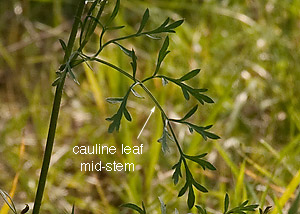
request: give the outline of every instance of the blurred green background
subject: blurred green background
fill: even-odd
[[[196,204],[205,205],[211,213],[221,213],[215,210],[222,210],[224,194],[229,192],[232,207],[247,199],[262,206],[271,205],[278,208],[278,213],[285,213],[296,196],[296,189],[300,181],[300,113],[299,97],[300,85],[300,1],[254,0],[239,1],[227,0],[186,0],[176,1],[156,0],[150,1],[123,0],[115,25],[127,25],[125,29],[109,34],[107,38],[134,33],[146,8],[150,8],[150,19],[146,28],[151,29],[159,25],[169,16],[172,20],[184,19],[185,23],[170,36],[170,53],[167,57],[160,72],[175,78],[195,68],[201,68],[201,74],[188,83],[194,87],[209,88],[208,95],[214,99],[215,104],[201,106],[191,122],[201,125],[215,124],[211,130],[222,138],[217,141],[203,141],[200,135],[188,133],[187,127],[176,125],[176,133],[185,152],[192,155],[208,152],[207,159],[213,163],[218,171],[204,171],[196,165],[191,164],[194,177],[210,190],[205,194],[197,192]],[[137,136],[154,105],[148,98],[141,100],[131,95],[127,106],[133,117],[132,123],[122,120],[120,133],[107,134],[109,123],[104,119],[116,113],[117,106],[106,103],[104,98],[123,96],[131,83],[125,77],[107,67],[92,64],[95,73],[87,67],[79,66],[75,72],[81,85],[76,85],[70,78],[66,81],[52,160],[42,207],[42,213],[59,213],[70,212],[72,204],[76,203],[76,213],[130,213],[125,209],[118,208],[123,203],[130,202],[140,205],[143,200],[149,213],[160,213],[159,196],[167,203],[168,213],[173,213],[176,207],[180,213],[187,213],[186,196],[176,198],[182,183],[175,186],[172,182],[172,167],[178,159],[178,154],[174,145],[170,145],[171,151],[165,155],[161,151],[161,146],[157,141],[162,132],[160,114],[156,111],[138,141]],[[77,1],[65,0],[13,0],[0,2],[0,188],[8,192],[15,187],[14,200],[19,210],[27,203],[32,207],[48,128],[54,91],[51,84],[55,78],[55,72],[62,61],[63,55],[58,39],[67,40],[72,24]],[[195,100],[185,101],[179,88],[171,84],[163,88],[160,81],[146,83],[170,117],[181,117],[196,104]],[[160,47],[163,40],[153,40],[146,37],[126,41],[121,43],[128,48],[134,47],[139,59],[137,77],[141,79],[152,74]],[[119,148],[122,143],[131,146],[144,144],[144,153],[140,155],[105,155],[77,156],[72,153],[74,145],[90,145],[101,144],[114,145]],[[135,172],[80,172],[80,163],[93,161],[132,162],[137,166]],[[130,68],[129,60],[119,48],[111,46],[100,56],[125,69]],[[97,46],[97,34],[95,37],[85,52],[94,52]],[[109,15],[115,1],[109,1],[105,14]]]

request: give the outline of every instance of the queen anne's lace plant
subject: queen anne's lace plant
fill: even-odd
[[[200,134],[206,140],[209,138],[218,140],[218,136],[208,131],[213,126],[200,126],[186,121],[197,111],[198,106],[193,107],[182,119],[174,119],[170,118],[151,92],[144,84],[156,78],[162,79],[162,85],[173,83],[181,88],[184,97],[187,101],[193,96],[200,104],[213,103],[212,99],[204,94],[207,90],[202,88],[195,88],[185,83],[199,74],[200,69],[194,69],[181,77],[177,78],[167,76],[159,73],[163,61],[170,52],[168,49],[169,45],[169,37],[166,36],[158,54],[156,65],[152,75],[141,80],[136,78],[138,60],[134,49],[129,50],[121,44],[124,40],[135,37],[147,36],[153,39],[159,39],[163,34],[170,33],[175,33],[175,29],[183,23],[183,19],[171,23],[168,17],[161,25],[154,29],[150,30],[144,30],[147,24],[150,16],[148,8],[144,13],[139,27],[135,33],[130,35],[112,39],[104,42],[104,35],[110,31],[122,29],[125,26],[112,26],[113,21],[119,11],[120,1],[117,1],[113,11],[108,20],[102,20],[101,15],[106,4],[106,1],[94,1],[81,25],[81,29],[79,41],[79,48],[71,53],[69,60],[62,64],[57,74],[57,79],[53,82],[53,86],[60,87],[63,82],[67,73],[77,84],[78,82],[72,69],[82,63],[88,63],[92,61],[106,65],[119,72],[128,78],[132,80],[132,83],[123,97],[111,98],[107,98],[108,103],[119,103],[119,108],[117,112],[106,120],[111,121],[107,132],[119,131],[121,122],[124,116],[127,121],[132,121],[132,117],[127,108],[127,103],[130,93],[139,98],[144,98],[136,92],[135,87],[141,87],[161,112],[161,116],[163,125],[162,136],[158,140],[162,145],[162,150],[165,152],[169,150],[168,146],[169,142],[175,142],[177,148],[180,156],[178,162],[173,166],[174,172],[172,179],[176,185],[181,177],[183,179],[182,170],[183,167],[185,174],[185,183],[178,195],[179,197],[183,195],[188,191],[188,207],[193,208],[195,201],[194,188],[202,192],[207,192],[207,189],[195,180],[188,166],[187,161],[192,161],[198,164],[204,169],[216,170],[214,166],[204,159],[207,153],[194,156],[185,154],[175,134],[172,124],[179,123],[186,125],[191,133],[194,131]],[[116,45],[128,56],[131,61],[131,71],[126,71],[119,67],[109,62],[105,61],[100,57],[102,52],[108,45]],[[99,48],[93,56],[89,56],[83,52],[84,48],[92,35],[96,26],[99,26],[102,30],[99,39]],[[67,51],[67,45],[60,39],[63,50]],[[97,6],[99,3],[99,10]]]
[[[163,152],[169,151],[168,143],[175,143],[179,154],[179,161],[173,165],[174,172],[172,178],[176,186],[180,178],[185,180],[183,187],[179,192],[179,197],[188,192],[187,202],[189,210],[194,207],[195,201],[195,190],[207,193],[207,189],[195,180],[186,162],[191,161],[199,165],[204,169],[214,170],[216,169],[212,164],[205,160],[206,153],[193,156],[186,154],[183,150],[177,138],[173,128],[174,124],[179,123],[187,126],[191,133],[196,132],[202,136],[204,140],[211,139],[220,139],[217,135],[209,131],[212,125],[204,126],[193,124],[187,121],[197,111],[198,105],[189,110],[183,118],[179,119],[171,119],[150,91],[145,85],[145,83],[154,79],[161,79],[164,86],[170,82],[181,88],[184,98],[188,101],[192,97],[197,100],[200,104],[213,103],[212,99],[206,95],[207,89],[201,88],[195,88],[187,84],[187,81],[199,75],[200,69],[195,69],[180,77],[172,77],[164,75],[160,71],[163,61],[169,53],[169,37],[164,34],[175,33],[175,29],[183,23],[183,19],[173,22],[168,18],[159,26],[150,30],[146,30],[150,15],[149,10],[146,9],[140,23],[139,27],[134,34],[108,40],[104,40],[104,36],[111,31],[121,30],[125,26],[114,26],[113,22],[118,13],[120,6],[120,0],[116,0],[116,4],[109,18],[105,20],[102,16],[107,0],[93,0],[87,13],[83,19],[83,12],[86,5],[85,0],[80,0],[75,19],[69,39],[66,44],[63,40],[59,40],[65,54],[63,62],[56,73],[57,77],[52,85],[56,88],[45,152],[37,191],[33,210],[33,214],[38,214],[40,209],[42,199],[47,177],[52,151],[54,141],[57,122],[65,79],[68,75],[78,84],[74,71],[74,68],[82,63],[85,63],[90,66],[89,62],[96,62],[103,64],[120,73],[131,80],[132,84],[128,86],[128,90],[123,97],[113,98],[107,98],[107,102],[120,105],[116,113],[107,119],[110,123],[108,132],[119,131],[121,122],[123,117],[129,121],[133,120],[127,108],[127,103],[130,93],[139,98],[144,98],[136,92],[135,87],[141,87],[160,111],[163,125],[162,136],[157,141],[161,143]],[[156,40],[161,39],[161,35],[165,37],[158,55],[155,68],[151,75],[140,80],[136,78],[136,74],[138,65],[138,59],[134,49],[130,50],[121,44],[125,40],[132,38],[144,36]],[[129,59],[131,64],[131,71],[127,71],[101,58],[102,51],[109,45],[114,45],[119,47]],[[97,26],[102,30],[99,36],[99,46],[96,52],[92,55],[87,55],[84,50],[95,30]],[[238,207],[228,211],[229,199],[227,194],[225,200],[225,214],[234,213],[246,213],[243,211],[253,211],[258,205],[247,205],[248,201],[243,203]],[[12,211],[16,214],[17,212],[12,201],[7,199],[8,194],[2,191],[1,195]],[[122,206],[130,208],[140,213],[147,213],[143,204],[142,208],[130,203]],[[79,32],[79,44],[77,49],[75,49],[75,39]],[[200,213],[205,214],[206,210],[197,205],[196,206]],[[161,199],[162,213],[166,213],[166,208]],[[28,205],[22,210],[21,214],[25,213],[29,210]],[[74,205],[72,211],[74,214]],[[179,213],[176,209],[175,213]]]

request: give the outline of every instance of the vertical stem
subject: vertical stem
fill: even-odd
[[[70,36],[68,42],[64,58],[64,63],[66,63],[69,58],[71,55],[71,54],[74,44],[79,25],[81,21],[81,19],[80,21],[82,15],[85,3],[85,0],[79,0],[80,2],[78,6],[74,22]]]
[[[38,214],[40,208],[43,195],[47,177],[52,151],[54,140],[57,122],[59,111],[61,100],[62,95],[62,91],[65,79],[66,73],[64,73],[64,76],[61,81],[58,85],[56,89],[54,100],[51,117],[46,145],[42,167],[40,177],[36,194],[35,202],[34,203],[33,214]]]
[[[46,145],[43,162],[37,190],[32,214],[39,214],[39,212],[42,200],[46,182],[49,167],[51,158],[52,151],[55,135],[58,117],[59,113],[62,94],[63,89],[67,71],[65,70],[62,75],[61,80],[57,86],[56,89],[54,100],[51,117]],[[64,58],[64,64],[68,61],[72,51],[80,22],[81,15],[82,15],[85,3],[85,0],[80,0],[77,11],[75,19],[70,36],[68,42]]]

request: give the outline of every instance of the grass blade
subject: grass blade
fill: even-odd
[[[291,206],[288,212],[288,214],[291,214],[298,213],[298,212],[300,205],[300,191],[298,191],[298,194],[295,200]]]
[[[294,192],[300,183],[300,170],[299,170],[287,187],[286,190],[281,197],[278,202],[281,208],[282,207],[288,202],[288,201],[292,196]],[[276,206],[271,214],[277,214],[278,212],[278,210]]]
[[[3,199],[5,202],[14,213],[17,214],[17,212],[14,204],[12,200],[12,199],[9,194],[4,191],[0,189],[0,194]],[[9,201],[10,199],[10,203]]]
[[[238,176],[237,181],[235,188],[235,201],[236,203],[240,203],[242,199],[243,191],[244,190],[245,190],[244,180],[245,168],[246,163],[244,160],[240,167],[240,171]]]

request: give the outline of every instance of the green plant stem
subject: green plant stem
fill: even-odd
[[[44,191],[48,172],[49,167],[51,158],[54,141],[57,123],[62,95],[65,80],[67,73],[67,69],[63,73],[61,80],[57,86],[56,89],[53,105],[49,128],[44,157],[40,176],[36,195],[32,214],[39,214],[40,209]],[[68,42],[64,58],[64,64],[68,61],[71,55],[80,22],[80,18],[83,12],[84,7],[85,3],[85,0],[80,0],[80,2],[77,11],[75,20],[72,29]]]
[[[128,39],[137,37],[150,34],[153,31],[147,31],[147,32],[131,34],[132,35],[124,36],[119,38],[113,39],[108,41],[102,45],[102,40],[103,36],[106,31],[106,30],[104,27],[100,37],[100,44],[101,44],[99,49],[96,53],[95,55],[94,53],[94,57],[97,57],[105,47],[109,45],[114,43],[115,42]]]
[[[122,69],[108,62],[98,58],[93,58],[89,59],[89,61],[93,61],[94,60],[101,63],[106,65],[118,71],[127,77],[134,81],[136,81],[133,76],[128,73]]]
[[[78,7],[75,18],[71,33],[68,42],[67,47],[64,58],[64,63],[68,61],[68,60],[71,55],[75,41],[77,32],[81,21],[80,20],[80,19],[82,15],[85,3],[85,1],[83,0],[79,0],[80,2],[78,6]]]
[[[177,146],[181,156],[184,157],[184,154],[176,137],[175,133],[169,120],[168,121],[168,125],[171,131],[171,133]],[[183,159],[185,163],[185,158],[183,158]]]
[[[157,100],[156,99],[148,89],[149,88],[144,87],[146,86],[144,85],[142,84],[143,83],[139,84],[142,88],[149,96],[156,105],[160,110],[162,113],[166,118],[168,121],[168,118],[164,111]]]
[[[183,163],[185,168],[186,174],[186,178],[187,180],[191,178],[192,178],[192,176],[191,172],[190,172],[187,164],[185,155],[178,141],[175,133],[173,128],[171,124],[171,122],[176,122],[178,121],[168,118],[168,117],[163,109],[159,103],[148,88],[142,83],[144,83],[150,80],[157,78],[164,78],[164,76],[152,76],[148,77],[141,81],[137,79],[134,78],[131,74],[116,66],[108,62],[98,58],[94,57],[88,57],[83,54],[86,59],[90,61],[96,61],[109,67],[110,67],[119,72],[128,78],[134,81],[135,83],[131,85],[128,91],[128,93],[132,90],[130,89],[136,85],[139,85],[148,95],[158,108],[164,117],[166,118],[167,124],[166,124],[169,128],[171,132],[171,134],[175,142],[177,148],[180,154],[180,159]]]
[[[143,83],[152,79],[157,78],[162,78],[160,77],[152,76],[141,81],[138,80],[133,78],[133,76],[122,69],[110,63],[105,61],[98,58],[91,58],[88,60],[94,60],[101,63],[106,65],[116,70],[127,77],[134,81],[136,81],[141,88],[148,94],[151,99],[156,105],[167,120],[168,121],[168,125],[171,131],[172,135],[174,139],[179,152],[182,155],[180,156],[184,156],[184,154],[174,132],[171,123],[170,125],[170,120],[159,103],[156,99],[148,89]]]
[[[38,214],[40,208],[43,195],[50,162],[55,134],[57,123],[62,94],[62,91],[65,79],[66,73],[64,73],[64,75],[61,80],[56,89],[54,101],[53,106],[50,123],[49,129],[46,146],[44,156],[41,172],[37,190],[35,201],[34,203],[33,214]]]
[[[184,157],[184,154],[179,143],[177,139],[174,131],[171,124],[169,119],[163,109],[159,103],[156,99],[148,89],[148,88],[143,85],[143,83],[138,84],[143,88],[144,91],[148,94],[151,99],[156,105],[160,110],[162,114],[163,114],[167,121],[168,126],[171,131],[173,137],[179,152],[182,157]]]
[[[94,32],[94,31],[96,27],[98,22],[101,26],[102,26],[100,22],[98,21],[100,18],[103,12],[106,2],[107,1],[101,1],[100,4],[100,8],[98,12],[96,17],[90,16],[90,14],[89,13],[85,20],[83,24],[83,28],[80,37],[80,46],[78,50],[78,52],[81,52],[85,46],[88,42],[91,36]],[[87,34],[84,39],[84,41],[81,41],[81,37],[83,36],[84,28],[85,23],[89,17],[94,19],[94,22],[93,22],[88,25]]]

